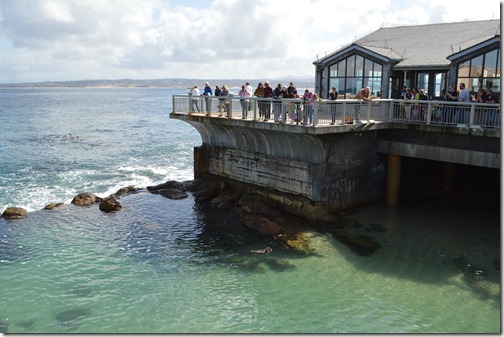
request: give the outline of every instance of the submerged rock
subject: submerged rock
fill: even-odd
[[[333,236],[341,242],[348,246],[350,248],[358,255],[363,256],[369,256],[373,254],[381,245],[372,237],[364,235],[339,231],[333,232]]]
[[[8,327],[9,327],[8,323],[7,323],[0,321],[0,333],[7,333],[8,331]]]
[[[286,248],[289,248],[305,254],[310,254],[314,253],[314,249],[311,246],[309,237],[304,233],[289,233],[285,234],[279,234],[274,236],[274,239],[283,243]]]
[[[71,203],[78,206],[88,206],[101,201],[102,199],[94,194],[86,192],[87,193],[81,193],[74,197]]]
[[[74,330],[78,328],[82,320],[90,316],[91,312],[89,309],[71,309],[73,310],[68,310],[60,313],[56,315],[56,320],[63,326],[64,326],[70,330]]]
[[[2,214],[2,217],[10,219],[20,219],[26,217],[27,213],[27,212],[24,208],[16,207],[8,207],[7,210],[6,208]]]
[[[166,189],[152,190],[151,193],[161,195],[167,198],[176,200],[183,199],[188,197],[188,194],[184,191],[177,189],[171,188]]]
[[[118,211],[122,209],[122,205],[112,196],[110,196],[105,198],[100,202],[99,207],[100,210],[106,213],[114,212]]]

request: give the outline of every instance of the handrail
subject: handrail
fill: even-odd
[[[300,99],[289,99],[249,97],[245,100],[237,96],[209,96],[173,95],[172,100],[173,112],[185,114],[202,114],[211,117],[223,117],[259,121],[270,121],[288,124],[300,124],[310,127],[326,125],[345,125],[359,123],[396,122],[430,124],[453,126],[463,125],[478,126],[485,128],[500,128],[500,104],[488,103],[415,100],[381,99],[374,99],[370,101],[365,101],[354,99],[307,101]]]

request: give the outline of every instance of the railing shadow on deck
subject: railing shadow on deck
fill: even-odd
[[[172,95],[173,112],[181,114],[192,114],[210,117],[239,119],[299,125],[304,125],[309,127],[326,126],[339,126],[360,123],[372,123],[395,122],[426,124],[460,127],[465,126],[487,128],[501,128],[500,104],[466,102],[468,103],[457,102],[413,100],[375,99],[370,102],[352,99],[324,100],[310,102],[299,99],[278,99],[251,97],[244,100],[237,96],[220,97],[216,96],[210,96]]]

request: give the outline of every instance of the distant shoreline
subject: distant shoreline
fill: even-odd
[[[26,82],[22,83],[0,83],[0,88],[105,88],[157,88],[180,89],[186,89],[195,85],[203,87],[205,82],[209,82],[212,87],[219,85],[221,86],[225,84],[229,87],[239,87],[247,81],[255,88],[259,82],[264,83],[265,80],[255,79],[249,80],[245,79],[164,79],[142,80],[133,80],[123,79],[121,80],[91,80],[69,81]],[[306,88],[314,88],[314,79],[310,78],[297,78],[290,79],[285,78],[281,79],[268,79],[270,83],[275,86],[279,83],[287,87],[291,81],[300,90]]]

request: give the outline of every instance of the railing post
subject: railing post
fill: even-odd
[[[389,115],[389,121],[393,121],[394,117],[393,119],[394,113],[394,103],[396,102],[392,101],[390,102]]]
[[[371,119],[371,101],[368,101],[367,108],[367,121],[369,124],[369,120]]]
[[[189,113],[190,115],[193,111],[192,96],[192,94],[190,94],[188,95],[189,109]]]
[[[473,104],[471,104],[470,117],[469,121],[469,125],[473,125],[474,124],[475,114],[475,105]]]
[[[426,124],[430,124],[432,115],[432,103],[430,102],[429,101],[428,106],[426,120]]]
[[[257,98],[253,98],[252,100],[251,98],[251,102],[253,105],[253,120],[255,121],[257,118]]]
[[[343,102],[342,121],[342,125],[346,125],[346,115],[347,105],[346,101]]]

